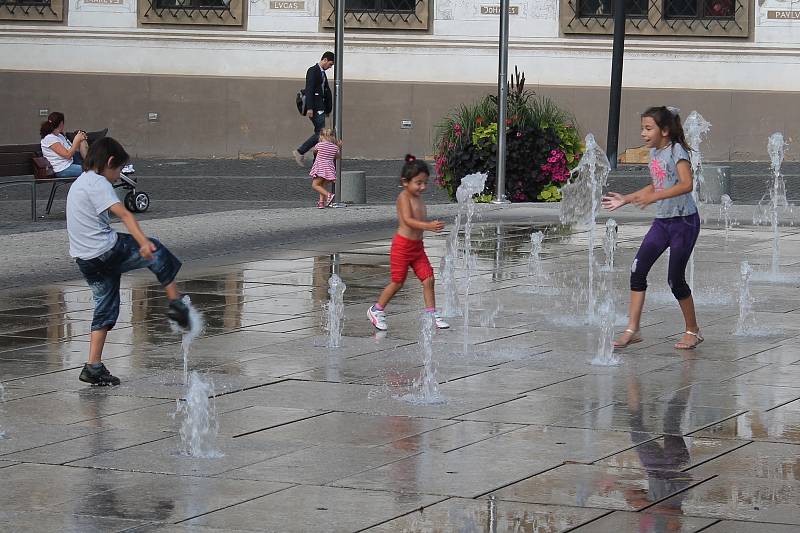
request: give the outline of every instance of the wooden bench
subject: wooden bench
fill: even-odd
[[[49,171],[37,172],[33,163],[33,158],[41,156],[41,145],[37,144],[5,145],[0,145],[0,177],[14,177],[25,178],[29,176],[29,179],[19,179],[0,182],[0,187],[19,185],[29,186],[31,190],[31,218],[34,222],[37,218],[36,213],[37,185],[44,183],[52,183],[52,187],[50,192],[45,214],[49,215],[51,210],[57,188],[63,185],[72,183],[77,178],[58,178],[53,175],[52,170],[48,165]]]

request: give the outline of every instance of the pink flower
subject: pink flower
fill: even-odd
[[[517,132],[516,135],[517,138],[521,138],[523,134],[521,133],[523,132]]]

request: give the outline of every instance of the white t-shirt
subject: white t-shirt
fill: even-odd
[[[70,150],[73,144],[62,134],[57,135],[52,133],[45,136],[41,141],[42,154],[50,163],[54,172],[61,172],[73,164],[73,158],[65,158],[59,155],[52,149],[52,145],[56,143],[61,143],[66,150]]]
[[[119,201],[111,183],[103,176],[92,171],[88,171],[81,174],[71,186],[68,193],[66,207],[66,217],[70,248],[70,256],[86,260],[95,258],[110,250],[116,244],[117,234],[110,226],[109,208]]]

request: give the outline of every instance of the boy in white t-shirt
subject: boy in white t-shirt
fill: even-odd
[[[69,189],[66,208],[70,253],[93,292],[95,306],[90,339],[89,358],[80,375],[79,380],[95,385],[118,385],[121,381],[109,372],[101,361],[103,348],[108,331],[114,327],[119,314],[121,273],[140,268],[148,268],[154,273],[164,288],[170,301],[167,316],[181,328],[187,330],[191,327],[188,306],[182,301],[175,280],[182,263],[158,241],[145,236],[134,216],[122,206],[111,184],[118,179],[122,168],[130,158],[123,147],[112,138],[106,137],[92,143],[84,163],[84,171]],[[110,212],[121,220],[131,234],[119,233],[110,228]]]

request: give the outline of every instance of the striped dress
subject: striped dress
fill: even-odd
[[[315,147],[316,153],[316,157],[310,171],[309,175],[313,177],[320,177],[326,180],[331,181],[336,180],[336,157],[339,152],[339,148],[336,144],[326,141],[321,141]]]

